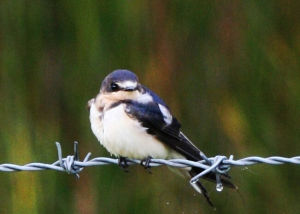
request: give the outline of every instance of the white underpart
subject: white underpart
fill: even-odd
[[[137,82],[136,81],[132,81],[126,80],[128,81],[119,82],[117,83],[120,87],[125,88],[136,88],[137,86]]]
[[[124,110],[124,104],[120,104],[120,105],[105,112],[102,118],[94,103],[92,104],[90,110],[90,118],[92,130],[95,135],[102,145],[112,154],[116,156],[122,156],[130,158],[142,159],[146,158],[150,156],[154,158],[172,158],[180,154],[176,153],[178,152],[173,151],[166,146],[151,135],[146,132],[146,128],[142,127],[140,123],[136,120],[132,118],[128,117]]]
[[[172,123],[172,116],[168,109],[164,106],[160,104],[158,104],[160,110],[164,118],[164,120],[166,123],[168,125]]]
[[[98,110],[95,104],[95,99],[93,99],[89,101],[90,111],[90,118],[91,128],[94,134],[97,138],[100,143],[102,141],[101,136],[103,136],[103,124],[101,123],[102,113],[99,111]]]

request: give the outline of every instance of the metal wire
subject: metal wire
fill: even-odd
[[[232,166],[248,166],[262,163],[265,164],[275,165],[286,164],[296,164],[300,165],[300,156],[291,157],[289,158],[277,156],[273,156],[264,158],[255,156],[243,158],[238,160],[234,160],[232,155],[228,158],[225,156],[216,155],[218,156],[207,158],[201,151],[200,155],[204,159],[200,161],[191,161],[183,159],[172,159],[168,160],[162,159],[150,159],[149,166],[151,167],[155,167],[163,165],[180,168],[193,167],[203,169],[203,171],[197,175],[191,178],[190,182],[193,183],[197,182],[200,178],[208,173],[212,172],[216,174],[216,178],[217,184],[216,189],[221,192],[223,188],[220,177],[222,175],[226,175]],[[50,170],[54,170],[76,175],[79,179],[79,174],[85,167],[106,165],[113,164],[119,165],[119,159],[116,159],[104,157],[97,157],[89,160],[91,153],[88,153],[85,157],[83,161],[79,161],[78,150],[78,142],[74,142],[74,155],[70,155],[63,159],[60,143],[56,142],[56,144],[58,155],[58,160],[51,164],[41,163],[31,163],[23,165],[9,164],[11,163],[0,164],[0,172],[30,171]],[[126,159],[127,164],[130,165],[141,164],[141,160]]]

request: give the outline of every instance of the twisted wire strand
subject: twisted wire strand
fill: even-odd
[[[300,165],[300,156],[290,157],[291,158],[276,156],[266,157],[266,158],[255,156],[248,157],[236,160],[234,160],[232,154],[228,159],[226,156],[216,155],[218,156],[207,158],[201,151],[200,155],[204,159],[200,161],[193,161],[182,159],[172,159],[168,160],[162,159],[151,159],[149,163],[149,167],[156,167],[164,165],[180,168],[195,167],[203,169],[203,171],[197,175],[191,178],[190,182],[193,183],[197,182],[201,177],[208,173],[213,172],[216,174],[217,190],[221,192],[223,188],[220,177],[222,175],[226,175],[232,166],[248,166],[258,164],[280,165],[281,164],[296,164]],[[91,153],[88,153],[82,161],[79,160],[78,151],[78,142],[74,142],[74,155],[70,155],[63,159],[61,145],[57,141],[56,143],[58,154],[58,160],[51,164],[41,163],[30,163],[23,165],[19,165],[8,163],[0,164],[0,172],[30,171],[50,170],[54,170],[76,175],[79,179],[79,174],[85,167],[98,166],[113,164],[118,165],[120,160],[118,159],[103,157],[97,157],[89,160]],[[141,160],[127,159],[128,165],[132,165],[141,164]]]

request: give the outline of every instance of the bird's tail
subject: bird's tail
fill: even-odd
[[[193,183],[191,184],[195,190],[203,195],[209,204],[213,207],[215,207],[214,206],[208,194],[206,189],[200,181],[199,179],[196,183]],[[230,177],[228,176],[220,175],[221,177],[221,181],[223,186],[228,187],[234,189],[238,189],[230,180],[229,182]],[[213,173],[211,172],[202,177],[207,180],[209,180],[208,181],[216,183],[216,175]],[[189,172],[190,177],[193,177],[202,172],[204,170],[197,168],[191,168],[191,169]]]

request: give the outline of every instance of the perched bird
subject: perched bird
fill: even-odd
[[[183,158],[194,161],[202,160],[199,149],[184,135],[180,129],[180,124],[175,117],[171,114],[170,110],[163,100],[151,90],[139,83],[138,78],[134,73],[128,70],[116,70],[105,77],[101,85],[99,94],[88,102],[90,110],[90,118],[91,128],[94,134],[102,145],[113,155],[119,157],[121,161],[125,158],[131,158],[143,160],[147,164],[151,158],[171,159],[174,158]],[[199,181],[192,185],[197,192],[202,193],[210,204],[212,204],[203,185]],[[203,170],[191,167],[186,169],[190,177],[197,175]],[[222,176],[221,180],[224,185],[232,188],[236,188],[228,179]],[[214,173],[209,173],[203,178],[215,182],[216,177]]]

